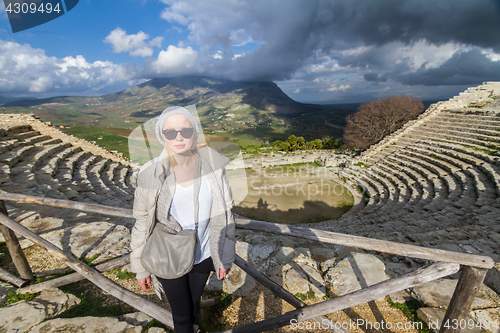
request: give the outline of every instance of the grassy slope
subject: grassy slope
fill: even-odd
[[[0,108],[0,113],[35,113],[44,121],[49,121],[56,126],[64,126],[63,131],[96,143],[110,150],[116,150],[128,157],[127,138],[129,133],[142,123],[159,115],[164,108],[173,105],[186,105],[195,104],[205,133],[210,140],[233,142],[243,147],[287,138],[291,133],[309,140],[329,136],[342,137],[342,130],[325,125],[325,119],[342,126],[346,115],[352,112],[329,106],[297,103],[289,98],[273,82],[237,82],[196,77],[182,77],[171,79],[155,79],[120,92],[98,97],[58,97],[41,100],[28,100],[9,103]]]

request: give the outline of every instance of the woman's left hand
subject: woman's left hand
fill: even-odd
[[[219,271],[219,280],[222,280],[223,279],[228,275],[229,269],[224,269],[220,268]]]

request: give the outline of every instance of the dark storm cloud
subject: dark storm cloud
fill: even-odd
[[[415,72],[406,74],[399,75],[397,78],[398,81],[406,85],[425,85],[429,86],[444,85],[471,85],[480,84],[485,81],[492,80],[498,80],[500,77],[500,61],[491,61],[488,57],[477,50],[472,50],[467,52],[457,52],[447,61],[439,67],[427,69],[422,67]]]
[[[500,53],[500,7],[497,0],[456,0],[452,1],[388,0],[367,1],[363,0],[285,1],[257,1],[228,3],[223,5],[194,2],[178,6],[174,4],[166,9],[171,21],[186,25],[190,31],[190,38],[203,46],[208,46],[206,51],[215,46],[223,48],[223,53],[235,54],[231,48],[238,34],[249,36],[260,45],[236,60],[229,57],[212,61],[206,67],[207,74],[237,79],[258,80],[288,80],[296,71],[310,63],[316,63],[326,56],[334,56],[342,66],[366,69],[368,82],[374,76],[370,73],[377,68],[393,72],[392,76],[413,70],[405,67],[404,59],[398,62],[396,73],[393,55],[376,51],[393,43],[409,46],[421,41],[436,45],[454,43],[492,49]],[[372,47],[372,53],[365,53],[364,58],[340,53],[357,47]]]
[[[364,76],[363,76],[366,81],[373,82],[385,82],[387,81],[387,77],[384,75],[385,76],[380,76],[376,73],[366,73],[368,74],[364,74]]]

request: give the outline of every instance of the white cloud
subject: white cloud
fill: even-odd
[[[335,85],[326,89],[321,90],[323,91],[335,92],[338,91],[345,91],[351,89],[352,89],[351,85],[347,84],[348,85],[343,85],[337,86]]]
[[[92,95],[108,93],[126,88],[130,85],[126,80],[137,82],[135,68],[130,68],[125,65],[117,65],[111,62],[96,61],[92,63],[88,62],[83,56],[79,55],[75,57],[69,56],[64,58],[50,57],[46,55],[44,50],[32,48],[29,44],[22,45],[17,43],[0,40],[0,70],[2,77],[0,81],[0,94],[5,95],[17,96],[29,93],[33,96],[42,97],[71,94],[78,95]]]
[[[119,28],[115,28],[103,41],[110,44],[113,46],[113,52],[117,53],[128,52],[132,56],[136,56],[147,57],[153,55],[153,47],[160,47],[164,37],[156,37],[149,41],[146,41],[149,39],[149,35],[141,31],[136,34],[127,35],[125,30]]]
[[[171,76],[189,74],[197,74],[202,71],[199,62],[199,53],[190,47],[184,48],[177,47],[171,44],[167,49],[160,51],[158,58],[151,63],[149,70],[153,75],[166,75]]]

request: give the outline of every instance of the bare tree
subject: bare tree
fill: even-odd
[[[392,96],[361,105],[356,113],[349,115],[346,119],[346,127],[344,133],[344,139],[349,147],[358,148],[366,148],[378,142],[386,136],[402,127],[407,122],[414,119],[425,110],[421,99],[416,99],[405,94],[397,96]]]

